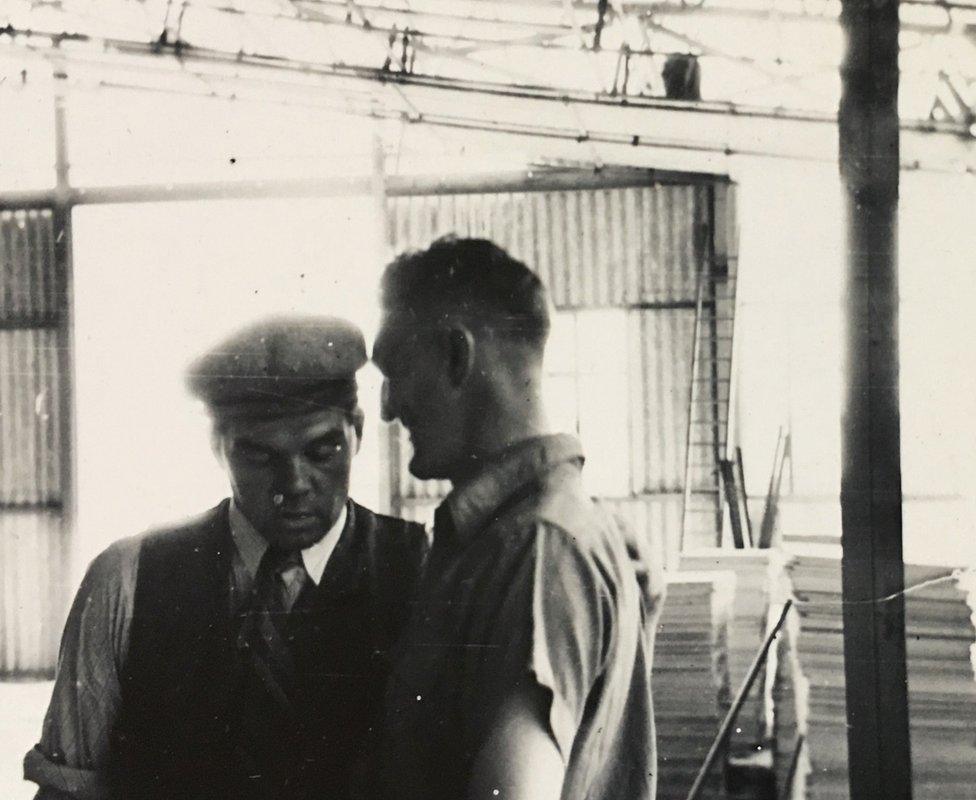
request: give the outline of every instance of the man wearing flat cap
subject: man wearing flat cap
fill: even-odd
[[[72,607],[62,641],[56,683],[39,744],[25,758],[25,777],[40,784],[39,798],[155,798],[171,800],[297,800],[303,797],[342,800],[369,796],[370,776],[366,773],[392,647],[409,610],[427,546],[422,526],[374,514],[348,498],[351,463],[361,441],[363,414],[358,405],[355,373],[367,360],[361,333],[350,323],[332,318],[281,318],[253,325],[201,356],[188,372],[188,389],[206,404],[213,418],[213,448],[228,476],[233,496],[193,521],[117,542],[92,562]]]

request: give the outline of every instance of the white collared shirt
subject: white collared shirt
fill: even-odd
[[[127,659],[140,555],[145,534],[117,541],[95,559],[88,570],[66,623],[57,677],[40,742],[26,756],[24,770],[31,780],[51,789],[69,794],[84,791],[84,796],[103,796],[106,784],[103,769],[109,758],[111,743],[109,735],[120,713],[122,693],[119,671]],[[229,611],[233,616],[246,602],[267,544],[231,501],[229,512],[229,524],[234,543],[229,580]],[[316,584],[320,584],[328,562],[342,534],[349,514],[345,506],[335,524],[318,542],[301,552],[307,573]],[[292,603],[305,581],[294,581],[288,585],[293,588]],[[223,524],[221,516],[210,517]]]
[[[262,558],[268,547],[267,543],[232,500],[229,509],[229,525],[238,555],[252,583],[256,575]],[[320,584],[327,564],[339,540],[347,520],[347,509],[344,505],[337,520],[321,539],[314,544],[302,550],[302,558],[307,574],[316,585]],[[300,584],[295,587],[291,603],[295,600],[301,588]],[[291,586],[292,580],[285,574],[286,580]]]

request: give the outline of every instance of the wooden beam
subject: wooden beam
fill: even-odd
[[[370,195],[375,192],[374,177],[351,175],[319,178],[197,182],[87,187],[72,187],[61,183],[53,189],[0,192],[0,210],[65,206],[204,200],[292,198],[296,199]],[[425,174],[387,176],[384,180],[384,192],[386,197],[480,193],[495,193],[619,188],[649,186],[656,184],[705,184],[728,181],[727,175],[610,166],[602,167],[553,167],[542,165],[518,169],[457,175]]]
[[[842,94],[838,117],[840,170],[846,197],[847,233],[846,328],[846,384],[843,415],[841,500],[844,645],[850,793],[853,798],[909,800],[912,795],[906,656],[901,491],[898,332],[897,239],[896,228],[899,181],[898,58],[899,0],[842,0],[841,23],[846,36],[846,54],[841,68]]]
[[[59,92],[54,96],[55,170],[56,182],[52,212],[55,279],[58,295],[58,330],[59,408],[61,428],[61,533],[60,546],[52,557],[52,566],[57,579],[49,588],[55,597],[49,634],[56,636],[70,597],[65,593],[71,579],[77,540],[75,529],[77,518],[77,447],[74,307],[73,237],[71,207],[64,201],[70,182],[70,165],[68,111],[65,96]]]

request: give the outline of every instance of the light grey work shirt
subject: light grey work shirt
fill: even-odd
[[[549,693],[548,728],[565,764],[564,798],[599,800],[651,800],[655,794],[656,756],[650,679],[654,626],[663,590],[663,574],[649,563],[635,538],[622,531],[613,516],[586,496],[581,483],[582,450],[574,436],[558,435],[526,440],[493,459],[476,478],[452,491],[435,516],[434,539],[418,601],[395,663],[388,695],[383,770],[387,795],[398,800],[457,800],[467,795],[473,763],[488,736],[502,703],[521,685],[532,681]]]

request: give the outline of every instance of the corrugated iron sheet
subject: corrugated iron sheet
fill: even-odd
[[[46,675],[54,668],[62,613],[64,545],[63,482],[67,451],[63,414],[66,385],[63,370],[61,319],[63,293],[55,248],[53,213],[48,209],[0,212],[0,676]]]
[[[54,265],[54,240],[51,210],[0,211],[0,319],[7,325],[16,322],[34,324],[38,322],[56,322],[58,311],[57,285]]]
[[[0,477],[0,515],[4,506],[50,505],[60,502],[63,453],[61,410],[61,382],[59,371],[58,331],[51,328],[0,330]]]
[[[694,311],[687,309],[631,311],[630,329],[631,353],[630,359],[631,381],[630,425],[631,433],[631,489],[634,494],[681,492],[683,488],[687,425],[694,337]]]
[[[59,627],[63,612],[60,587],[64,581],[63,527],[61,514],[56,511],[34,510],[7,510],[0,514],[0,647],[0,678],[50,674],[56,662]]]
[[[423,247],[443,234],[490,237],[541,274],[558,309],[629,308],[639,304],[694,300],[698,267],[695,242],[701,220],[707,211],[706,187],[699,185],[657,185],[638,188],[401,197],[389,199],[389,243],[395,252]],[[684,446],[693,338],[693,310],[646,310],[630,312],[629,354],[607,353],[609,359],[628,358],[632,440],[630,485],[634,493],[679,491],[683,483]],[[408,474],[405,457],[400,466],[400,484],[402,497],[429,498],[442,497],[447,486],[417,481]],[[410,452],[405,440],[401,439],[404,454]]]
[[[546,283],[557,308],[595,308],[679,300],[694,301],[696,281],[696,226],[706,209],[706,186],[697,185],[658,185],[636,188],[571,191],[408,196],[389,199],[389,243],[395,252],[423,247],[439,236],[452,232],[460,236],[488,236],[537,271]]]

